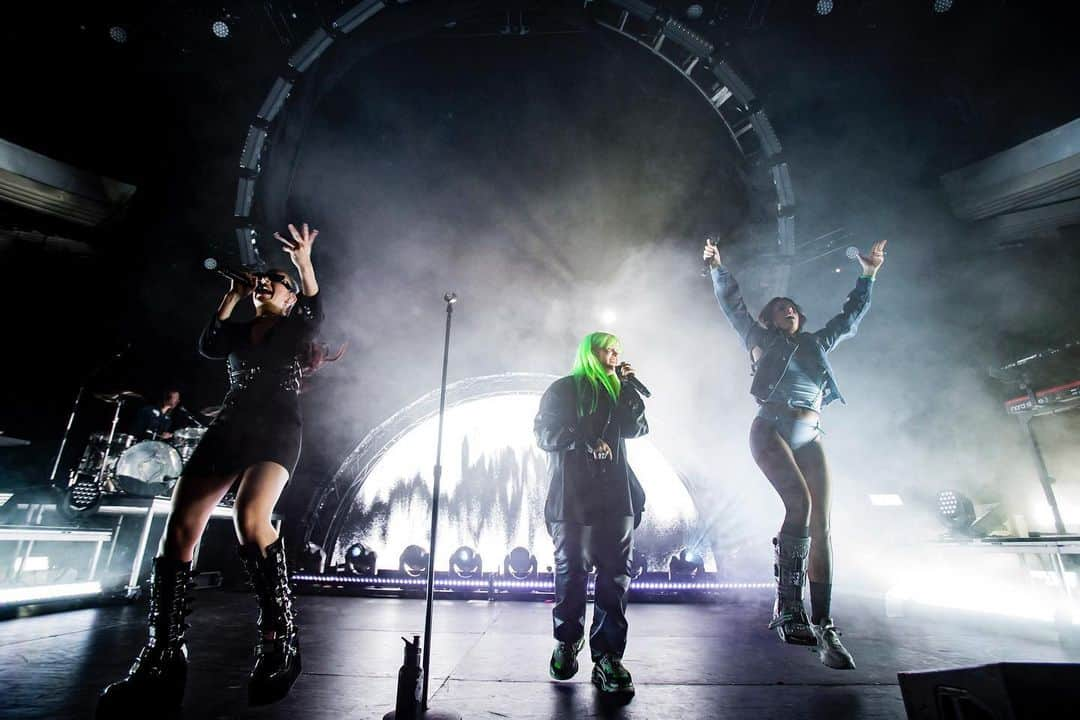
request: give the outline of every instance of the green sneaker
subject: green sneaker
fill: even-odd
[[[592,682],[601,692],[633,695],[635,691],[631,675],[622,664],[621,659],[610,655],[604,655],[595,663],[592,675]]]
[[[557,680],[568,680],[576,674],[579,668],[577,657],[584,644],[584,636],[575,643],[558,642],[552,654],[549,667],[550,676]]]

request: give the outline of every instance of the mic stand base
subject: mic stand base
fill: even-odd
[[[462,716],[458,713],[444,709],[430,708],[420,716],[424,720],[462,720]],[[390,711],[383,716],[383,720],[396,720],[396,711]]]

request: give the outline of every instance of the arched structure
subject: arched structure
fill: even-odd
[[[435,558],[437,570],[447,571],[450,551],[465,546],[480,553],[488,567],[498,566],[513,547],[524,546],[536,555],[542,568],[551,563],[550,541],[544,524],[543,509],[547,485],[545,455],[536,448],[531,425],[542,393],[556,377],[526,372],[464,379],[447,387],[447,434],[444,440],[445,461],[440,506],[440,556]],[[378,554],[378,568],[390,571],[398,566],[398,555],[411,545],[426,546],[431,505],[430,488],[439,393],[435,390],[399,411],[369,432],[346,457],[337,471],[310,505],[303,522],[307,542],[324,549],[329,567],[345,566],[347,549],[359,545]],[[665,571],[669,557],[687,547],[698,554],[711,571],[715,566],[692,490],[675,468],[646,437],[628,442],[628,455],[645,489],[647,513],[635,537],[644,569]]]
[[[283,71],[277,76],[248,129],[242,151],[234,211],[241,263],[259,265],[259,226],[280,226],[299,146],[311,111],[319,99],[352,64],[388,45],[422,36],[459,19],[503,6],[483,1],[395,4],[377,0],[363,0],[315,31],[290,56]],[[567,14],[632,41],[659,58],[692,84],[719,119],[739,154],[755,171],[768,173],[775,191],[776,233],[760,254],[781,258],[764,282],[774,295],[785,295],[789,268],[782,258],[794,255],[794,196],[789,169],[779,140],[756,95],[709,39],[688,21],[683,21],[644,0],[598,0],[584,4],[565,2]],[[338,56],[325,69],[315,62],[333,50]],[[272,145],[276,156],[272,171],[267,162]],[[311,77],[316,66],[320,68],[319,77]]]

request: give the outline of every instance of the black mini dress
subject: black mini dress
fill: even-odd
[[[314,337],[323,317],[320,298],[316,296],[299,296],[290,314],[277,321],[257,344],[252,341],[252,321],[242,322],[221,321],[214,317],[202,332],[199,341],[199,353],[210,359],[227,359],[229,389],[223,401],[224,408],[211,424],[184,469],[186,476],[229,475],[239,473],[254,464],[267,461],[281,464],[292,476],[301,452],[302,418],[299,397],[302,369],[299,357]]]

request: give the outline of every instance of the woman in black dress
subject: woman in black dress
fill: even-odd
[[[275,233],[299,274],[299,287],[285,271],[273,270],[249,276],[249,283],[234,281],[199,340],[200,354],[212,359],[227,359],[230,386],[221,412],[209,428],[178,480],[159,556],[155,558],[150,591],[149,637],[125,679],[108,686],[102,693],[98,716],[121,715],[136,709],[149,715],[154,708],[177,707],[183,700],[188,654],[184,640],[193,551],[213,510],[229,489],[236,487],[234,519],[243,565],[252,582],[259,604],[259,640],[249,686],[251,704],[271,703],[285,696],[302,668],[283,543],[271,523],[271,513],[300,456],[302,426],[299,399],[303,363],[323,316],[318,286],[311,260],[312,245],[319,232],[304,225],[299,229],[289,224],[290,239]],[[249,295],[253,301],[256,318],[247,322],[229,321],[236,306]]]

